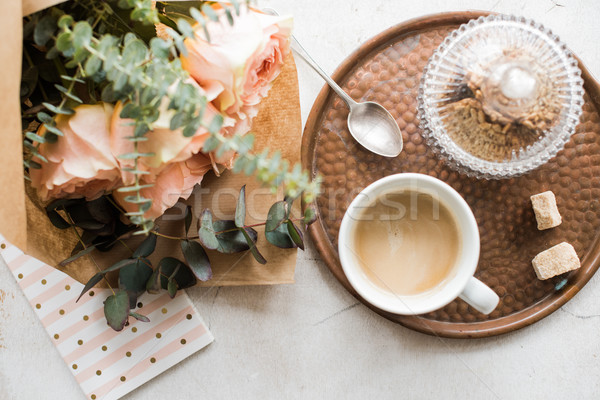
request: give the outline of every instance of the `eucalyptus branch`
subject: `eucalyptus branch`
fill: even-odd
[[[186,53],[183,39],[195,35],[187,20],[181,19],[177,22],[178,31],[167,27],[170,40],[154,37],[147,44],[132,33],[127,33],[122,38],[107,33],[99,35],[87,21],[76,21],[71,15],[62,15],[57,22],[59,29],[53,50],[63,55],[67,60],[66,66],[75,67],[77,72],[70,80],[69,88],[57,87],[65,95],[58,107],[45,103],[46,107],[56,114],[73,114],[65,100],[69,99],[81,102],[72,92],[76,82],[86,83],[80,77],[103,84],[102,99],[108,102],[121,101],[124,105],[119,117],[133,120],[134,134],[126,139],[133,143],[133,152],[121,155],[117,158],[132,160],[133,168],[123,168],[134,176],[133,185],[116,189],[127,194],[125,200],[135,205],[137,210],[126,214],[132,222],[142,229],[137,234],[148,234],[153,226],[153,221],[146,218],[145,214],[152,204],[152,200],[144,197],[141,191],[153,185],[142,180],[146,173],[140,165],[141,160],[154,154],[139,152],[139,142],[146,140],[145,134],[152,129],[160,115],[159,106],[164,98],[169,99],[168,108],[173,114],[170,120],[170,128],[174,130],[181,129],[184,136],[191,137],[203,128],[211,133],[202,150],[206,153],[213,152],[218,158],[227,152],[237,153],[233,172],[243,172],[248,175],[255,174],[258,180],[275,191],[283,185],[286,196],[295,198],[302,194],[306,202],[312,202],[319,192],[320,179],[311,180],[307,172],[297,163],[291,170],[288,161],[282,160],[279,151],[269,155],[267,150],[259,154],[252,153],[254,135],[227,137],[221,134],[224,118],[220,114],[209,121],[204,117],[207,99],[194,85],[185,82],[190,78],[188,72],[183,69],[178,58],[172,54]],[[118,6],[132,9],[131,19],[148,23],[159,21],[157,11],[152,8],[150,0],[121,0]],[[206,18],[213,21],[217,16],[209,5],[203,4],[203,14],[193,8],[189,11],[201,26],[206,26]],[[54,121],[44,112],[37,115],[50,132],[60,136],[60,131],[53,125]],[[43,160],[38,151],[38,146],[28,146],[32,154]],[[39,138],[34,133],[29,133],[30,140]],[[29,167],[38,167],[30,161]]]

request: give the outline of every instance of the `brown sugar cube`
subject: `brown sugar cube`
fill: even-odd
[[[563,242],[538,254],[532,261],[533,266],[538,279],[544,280],[566,272],[580,268],[580,261],[575,250],[571,244]]]
[[[542,193],[537,194],[530,197],[537,222],[537,226],[539,230],[543,230],[555,227],[561,224],[562,219],[557,207],[555,195],[552,191],[547,191]]]

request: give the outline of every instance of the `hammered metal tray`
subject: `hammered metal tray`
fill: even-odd
[[[588,281],[600,266],[600,87],[581,63],[586,93],[583,115],[575,133],[562,151],[545,165],[520,178],[494,181],[479,180],[456,173],[435,157],[422,138],[417,115],[417,93],[422,71],[433,52],[449,33],[461,24],[485,14],[477,12],[458,12],[434,15],[407,22],[389,29],[369,40],[341,64],[332,77],[357,101],[378,101],[391,112],[401,128],[405,144],[400,156],[393,159],[380,157],[366,151],[351,138],[346,126],[347,106],[326,87],[321,91],[311,111],[304,132],[302,147],[302,162],[315,175],[323,176],[323,194],[317,199],[318,221],[310,227],[310,233],[328,267],[347,290],[379,314],[406,327],[428,334],[457,338],[485,337],[506,333],[529,325],[550,314],[571,299]],[[419,316],[401,316],[388,313],[369,305],[353,290],[340,265],[337,250],[338,230],[346,208],[359,191],[377,179],[400,172],[419,172],[439,178],[454,187],[470,205],[478,222],[481,238],[481,254],[476,276],[492,288],[500,297],[498,308],[488,316],[478,313],[460,299],[437,311]],[[530,263],[537,253],[566,240],[574,246],[582,262],[580,270],[545,281],[538,280]],[[563,222],[558,228],[545,231],[537,231],[529,196],[549,189],[555,193]]]

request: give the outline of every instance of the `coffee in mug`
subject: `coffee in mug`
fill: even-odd
[[[461,237],[456,218],[448,208],[431,194],[408,190],[399,192],[383,193],[371,205],[364,208],[358,217],[351,236],[356,257],[362,270],[366,277],[381,288],[399,295],[416,295],[433,289],[450,278],[461,252]]]

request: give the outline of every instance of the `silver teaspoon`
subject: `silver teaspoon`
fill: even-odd
[[[293,35],[292,38],[292,49],[327,82],[327,83],[344,101],[348,106],[350,110],[347,121],[349,130],[355,140],[368,150],[379,155],[387,157],[395,157],[399,155],[403,148],[403,140],[401,132],[396,122],[389,112],[380,104],[373,102],[365,102],[359,103],[354,100],[327,74],[320,67],[297,40]]]

